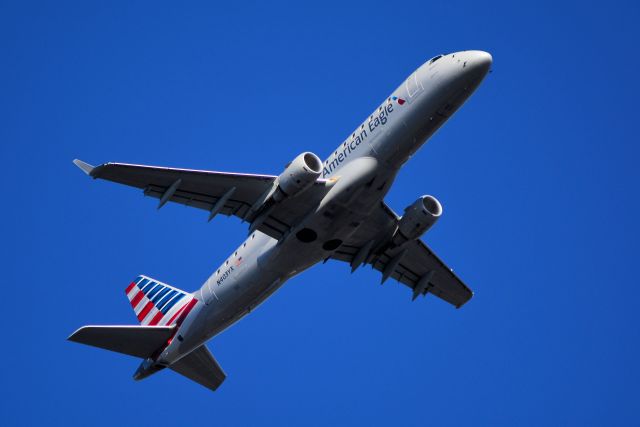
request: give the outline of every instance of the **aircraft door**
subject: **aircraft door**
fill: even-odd
[[[415,71],[405,82],[405,88],[407,95],[406,101],[410,104],[417,99],[424,90],[424,87],[421,81],[418,77],[418,71]]]

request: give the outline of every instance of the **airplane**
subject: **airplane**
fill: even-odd
[[[77,159],[73,163],[89,176],[143,189],[144,195],[159,199],[158,210],[170,201],[207,211],[209,222],[218,215],[235,216],[248,224],[248,237],[195,292],[189,293],[143,275],[136,277],[124,290],[141,325],[92,325],[79,328],[67,339],[77,342],[141,358],[141,362],[133,378],[139,381],[167,367],[211,390],[216,390],[227,376],[206,346],[206,342],[252,311],[291,278],[321,261],[335,260],[349,263],[352,273],[365,263],[381,273],[381,284],[391,277],[410,288],[412,300],[430,293],[459,308],[472,298],[473,292],[420,238],[443,214],[442,204],[432,195],[424,195],[408,206],[401,217],[385,204],[384,199],[402,166],[470,96],[489,72],[493,57],[485,51],[462,51],[432,57],[414,72],[387,98],[323,161],[315,153],[303,152],[287,165],[280,175],[260,175],[171,168],[119,163],[106,163],[96,167]]]

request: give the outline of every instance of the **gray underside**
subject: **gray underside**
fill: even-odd
[[[226,375],[205,345],[202,345],[170,366],[170,369],[194,381],[211,390],[216,390],[226,378]]]

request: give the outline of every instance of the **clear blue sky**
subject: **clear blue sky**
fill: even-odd
[[[640,377],[639,284],[636,269],[639,246],[638,49],[640,12],[635,2],[444,2],[321,2],[314,6],[269,2],[224,4],[160,2],[0,2],[0,142],[3,206],[0,212],[3,310],[0,416],[3,425],[399,425],[403,426],[448,425],[639,425]],[[392,281],[380,287],[378,274],[367,268],[350,275],[348,266],[331,261],[293,279],[255,312],[208,344],[229,376],[215,394],[168,371],[136,383],[131,378],[138,360],[64,341],[70,332],[85,324],[136,322],[122,290],[140,272],[189,291],[196,289],[242,239],[247,226],[225,216],[207,224],[206,213],[173,205],[156,212],[156,203],[136,190],[86,178],[71,162],[75,156],[94,164],[117,161],[229,171],[277,174],[299,152],[310,150],[324,157],[414,69],[435,54],[466,49],[485,49],[494,55],[493,71],[472,98],[409,162],[386,199],[398,211],[424,193],[434,194],[444,203],[444,217],[424,238],[473,288],[476,296],[460,311],[433,297],[411,303],[409,289]]]

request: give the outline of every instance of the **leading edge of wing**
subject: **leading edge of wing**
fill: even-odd
[[[161,170],[192,173],[210,174],[234,176],[243,176],[259,178],[271,180],[277,177],[273,175],[257,174],[222,172],[206,170],[179,168],[175,168],[159,166],[146,165],[112,162],[108,162],[97,166],[93,166],[79,159],[74,159],[73,163],[88,175],[98,179],[102,170],[112,167],[123,167],[140,168],[152,170]]]
[[[175,168],[159,166],[110,162],[105,163],[98,166],[94,166],[79,159],[74,159],[72,162],[86,174],[94,178],[100,178],[100,174],[101,170],[111,167],[125,167],[140,168],[158,170],[164,170],[178,172],[209,174],[221,175],[230,177],[237,176],[251,177],[266,180],[272,180],[278,177],[274,175],[245,173],[225,172],[207,170],[180,168]],[[331,181],[326,179],[318,179],[317,183],[325,183]]]

